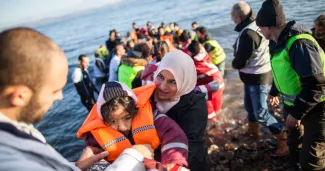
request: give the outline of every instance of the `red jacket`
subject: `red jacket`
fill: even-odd
[[[190,42],[189,42],[184,46],[183,47],[181,50],[185,53],[189,55],[190,55],[188,49],[188,45],[189,47]]]
[[[143,85],[146,85],[152,83],[154,79],[154,74],[158,67],[159,63],[153,62],[150,63],[145,66],[144,72],[143,70],[141,77],[141,78]]]
[[[198,77],[197,84],[198,88],[203,92],[207,92],[207,97],[206,95],[208,110],[208,118],[211,119],[215,118],[221,111],[222,105],[222,97],[224,89],[224,81],[222,76],[219,70],[216,65],[213,64],[210,57],[203,47],[201,45],[201,50],[199,54],[193,57],[194,63],[195,64]],[[214,92],[212,92],[209,88],[208,83],[212,82],[213,81],[217,81],[220,85],[218,91]]]

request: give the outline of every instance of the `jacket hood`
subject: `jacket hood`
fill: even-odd
[[[287,41],[290,37],[300,34],[312,34],[312,32],[309,28],[304,25],[297,23],[295,22],[297,21],[291,21],[287,23],[285,28],[284,29],[281,33],[278,40],[279,43]]]
[[[287,23],[285,28],[282,31],[278,39],[278,41],[277,43],[271,43],[271,54],[272,54],[276,53],[280,51],[284,48],[285,48],[287,40],[293,36],[301,34],[312,34],[312,32],[309,28],[304,25],[297,23],[295,22],[297,21],[291,21]],[[272,48],[272,44],[273,44],[274,48]]]
[[[138,66],[144,66],[148,64],[146,63],[148,63],[146,59],[141,58],[129,57],[124,57],[126,58],[122,58],[121,61],[122,64],[133,67]]]
[[[158,65],[154,64],[150,64],[146,65],[146,66],[143,72],[142,71],[141,79],[144,80],[148,80],[148,79],[150,80],[152,76],[152,80],[154,75],[154,74],[158,67]]]

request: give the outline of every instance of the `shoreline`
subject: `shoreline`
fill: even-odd
[[[289,157],[273,157],[276,149],[276,142],[273,136],[266,127],[260,125],[262,136],[257,138],[247,137],[243,135],[248,127],[247,114],[244,108],[244,86],[239,77],[238,71],[231,68],[231,65],[227,64],[224,78],[226,87],[223,96],[223,104],[222,111],[217,117],[216,121],[208,121],[208,127],[207,125],[205,140],[211,162],[211,170],[222,171],[282,171],[290,168]],[[273,112],[275,108],[269,108],[270,113],[274,115],[278,121],[279,121],[284,125],[281,113]],[[227,60],[228,64],[231,61]]]

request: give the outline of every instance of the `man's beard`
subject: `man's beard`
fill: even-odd
[[[38,97],[37,99],[35,94],[31,99],[28,105],[21,110],[21,114],[19,115],[17,119],[19,122],[23,122],[29,124],[35,124],[40,122],[43,118],[45,112],[43,111],[42,110],[42,106],[38,101]]]

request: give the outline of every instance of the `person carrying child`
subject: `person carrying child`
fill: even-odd
[[[109,152],[109,155],[107,159],[109,162],[113,161],[121,154],[123,150],[137,144],[148,144],[154,149],[161,145],[162,159],[161,163],[169,170],[177,168],[182,168],[182,166],[187,166],[188,144],[186,136],[180,127],[172,120],[158,111],[155,111],[157,117],[154,118],[153,110],[150,99],[151,95],[155,88],[151,86],[145,86],[132,90],[122,83],[116,82],[106,82],[102,87],[97,102],[89,114],[87,118],[77,133],[77,138],[85,138],[86,143],[87,145],[100,147],[104,150]],[[139,170],[145,170],[143,168]]]

